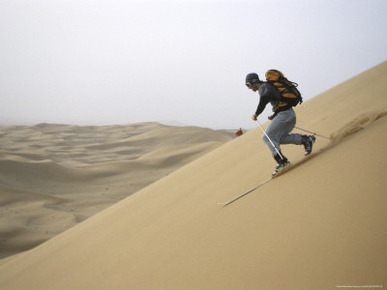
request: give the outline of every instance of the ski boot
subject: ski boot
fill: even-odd
[[[312,148],[316,138],[314,137],[316,136],[309,135],[311,136],[303,135],[302,138],[302,143],[304,146],[305,150],[304,154],[305,156],[309,155],[312,151]]]
[[[283,170],[283,168],[290,164],[290,163],[286,157],[284,155],[283,157],[282,152],[280,156],[277,152],[273,157],[277,162],[278,164],[275,169],[273,173],[272,174],[272,178],[274,178],[279,172]],[[282,155],[282,159],[281,156],[281,155]]]

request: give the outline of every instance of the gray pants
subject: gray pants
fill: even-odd
[[[301,134],[289,134],[294,129],[296,122],[296,116],[294,111],[291,107],[289,110],[283,111],[278,114],[271,122],[266,131],[267,134],[275,146],[280,152],[280,144],[290,144],[301,145],[303,139]],[[267,145],[271,151],[273,156],[277,153],[268,139],[264,134],[262,138]]]

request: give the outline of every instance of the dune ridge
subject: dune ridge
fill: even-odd
[[[311,156],[304,158],[301,146],[285,146],[281,149],[295,166],[291,170],[229,206],[223,207],[217,204],[251,188],[269,177],[275,164],[260,138],[262,134],[257,128],[223,145],[125,199],[39,246],[0,264],[0,288],[8,289],[250,289],[336,289],[341,286],[363,287],[367,285],[386,287],[387,254],[385,248],[387,242],[386,181],[383,169],[387,158],[384,153],[387,136],[387,106],[386,91],[387,61],[378,66],[357,76],[297,107],[298,125],[335,138],[334,147],[329,140],[318,138]]]

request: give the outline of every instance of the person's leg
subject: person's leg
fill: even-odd
[[[288,144],[301,145],[303,142],[303,138],[301,134],[297,134],[297,133],[290,134],[290,133],[294,128],[296,124],[296,117],[295,113],[293,109],[290,109],[284,112],[283,112],[284,117],[282,135],[281,134],[280,144]]]
[[[271,122],[267,128],[266,131],[267,136],[264,134],[262,137],[262,139],[265,143],[271,152],[274,157],[277,153],[275,149],[272,144],[272,142],[279,152],[280,150],[280,141],[283,135],[282,130],[283,117],[279,113]]]
[[[289,164],[289,162],[286,157],[282,153],[280,147],[280,142],[284,134],[288,134],[292,129],[287,127],[295,126],[295,124],[289,124],[289,119],[291,119],[286,112],[281,112],[274,118],[268,127],[266,131],[267,136],[264,134],[262,138],[270,150],[274,159],[275,159],[278,164],[275,169],[272,175],[273,177],[283,168]],[[270,141],[275,145],[276,149],[273,146]],[[277,149],[280,155],[276,150]]]
[[[293,130],[296,123],[296,117],[295,113],[292,108],[288,110],[281,112],[274,118],[268,127],[266,133],[269,137],[278,150],[280,150],[280,144],[295,144],[299,145],[302,144],[302,135],[298,134],[288,134]],[[273,156],[276,155],[276,151],[271,144],[267,137],[264,134],[262,138],[267,145],[271,151]]]
[[[291,110],[286,111],[288,116],[289,116],[289,120],[287,124],[285,125],[284,126],[283,135],[280,141],[280,144],[286,144],[303,145],[305,149],[305,155],[309,155],[310,154],[312,150],[313,144],[315,141],[315,137],[311,135],[312,136],[303,135],[295,133],[291,134],[289,133],[294,129],[296,122],[296,117],[295,113],[293,109],[289,109]]]

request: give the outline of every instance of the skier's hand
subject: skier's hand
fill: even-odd
[[[256,121],[258,116],[255,114],[253,115],[252,115],[251,119],[252,117],[252,120]]]

